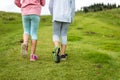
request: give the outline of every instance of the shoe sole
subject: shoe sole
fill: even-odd
[[[66,54],[65,53],[65,58],[62,58],[61,56],[61,60],[64,61],[66,60],[68,55]]]
[[[67,59],[65,58],[61,58],[62,61],[65,61]]]
[[[21,52],[23,57],[26,57],[27,55],[26,49],[26,45],[24,44],[22,44],[21,47]]]
[[[60,55],[59,57],[60,48],[56,48],[55,51],[54,55],[54,59],[55,63],[59,63],[60,61]]]
[[[31,59],[30,58],[31,63],[32,61],[36,61],[37,60]]]

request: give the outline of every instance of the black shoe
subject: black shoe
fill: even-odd
[[[67,56],[67,54],[63,54],[65,55],[61,55],[61,60],[66,60]]]
[[[59,63],[60,61],[60,53],[59,55],[60,51],[60,48],[58,47],[56,47],[53,52],[54,56],[54,61],[55,63]]]

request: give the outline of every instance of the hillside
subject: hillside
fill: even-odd
[[[20,48],[22,40],[22,36],[23,32],[22,27],[21,16],[20,14],[12,13],[0,12],[0,80],[120,80],[120,27],[120,8],[118,9],[107,10],[105,11],[92,13],[81,13],[77,12],[75,16],[74,22],[71,25],[69,29],[68,36],[68,42],[67,51],[68,57],[66,61],[62,61],[61,63],[57,64],[54,63],[53,58],[52,51],[54,47],[52,41],[52,29],[51,16],[41,16],[41,20],[39,30],[39,34],[38,42],[37,53],[39,56],[39,60],[35,62],[30,62],[29,60],[29,56],[26,58],[22,58],[20,52]]]

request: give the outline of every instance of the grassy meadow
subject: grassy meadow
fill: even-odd
[[[52,41],[52,29],[51,16],[41,16],[41,18],[38,36],[38,41],[37,50],[36,52],[39,56],[39,60],[35,62],[30,62],[29,60],[29,56],[26,58],[22,58],[21,53],[20,55],[20,50],[22,39],[23,29],[22,27],[21,14],[2,12],[0,12],[0,80],[120,80],[120,9],[112,9],[114,10],[110,10],[99,12],[97,12],[93,13],[93,12],[85,14],[86,13],[77,12],[75,16],[74,21],[70,26],[68,33],[68,44],[66,53],[68,54],[68,57],[66,61],[62,61],[58,64],[54,63],[52,51],[54,47]],[[30,53],[30,43],[29,45],[29,55]]]

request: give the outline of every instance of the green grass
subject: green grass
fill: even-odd
[[[21,16],[20,14],[10,13],[0,12],[0,80],[120,80],[120,27],[120,9],[112,9],[114,10],[102,11],[104,12],[88,13],[87,14],[81,13],[76,13],[76,15],[73,23],[69,29],[68,36],[68,42],[67,51],[68,57],[66,61],[62,61],[62,62],[58,64],[54,63],[53,58],[52,51],[54,47],[52,41],[52,29],[51,16],[41,16],[41,20],[39,29],[39,33],[37,49],[37,53],[39,56],[39,60],[35,62],[30,62],[29,60],[29,56],[26,58],[22,58],[20,53],[20,49],[23,31],[21,21]],[[29,47],[30,49],[30,45],[29,43]]]

